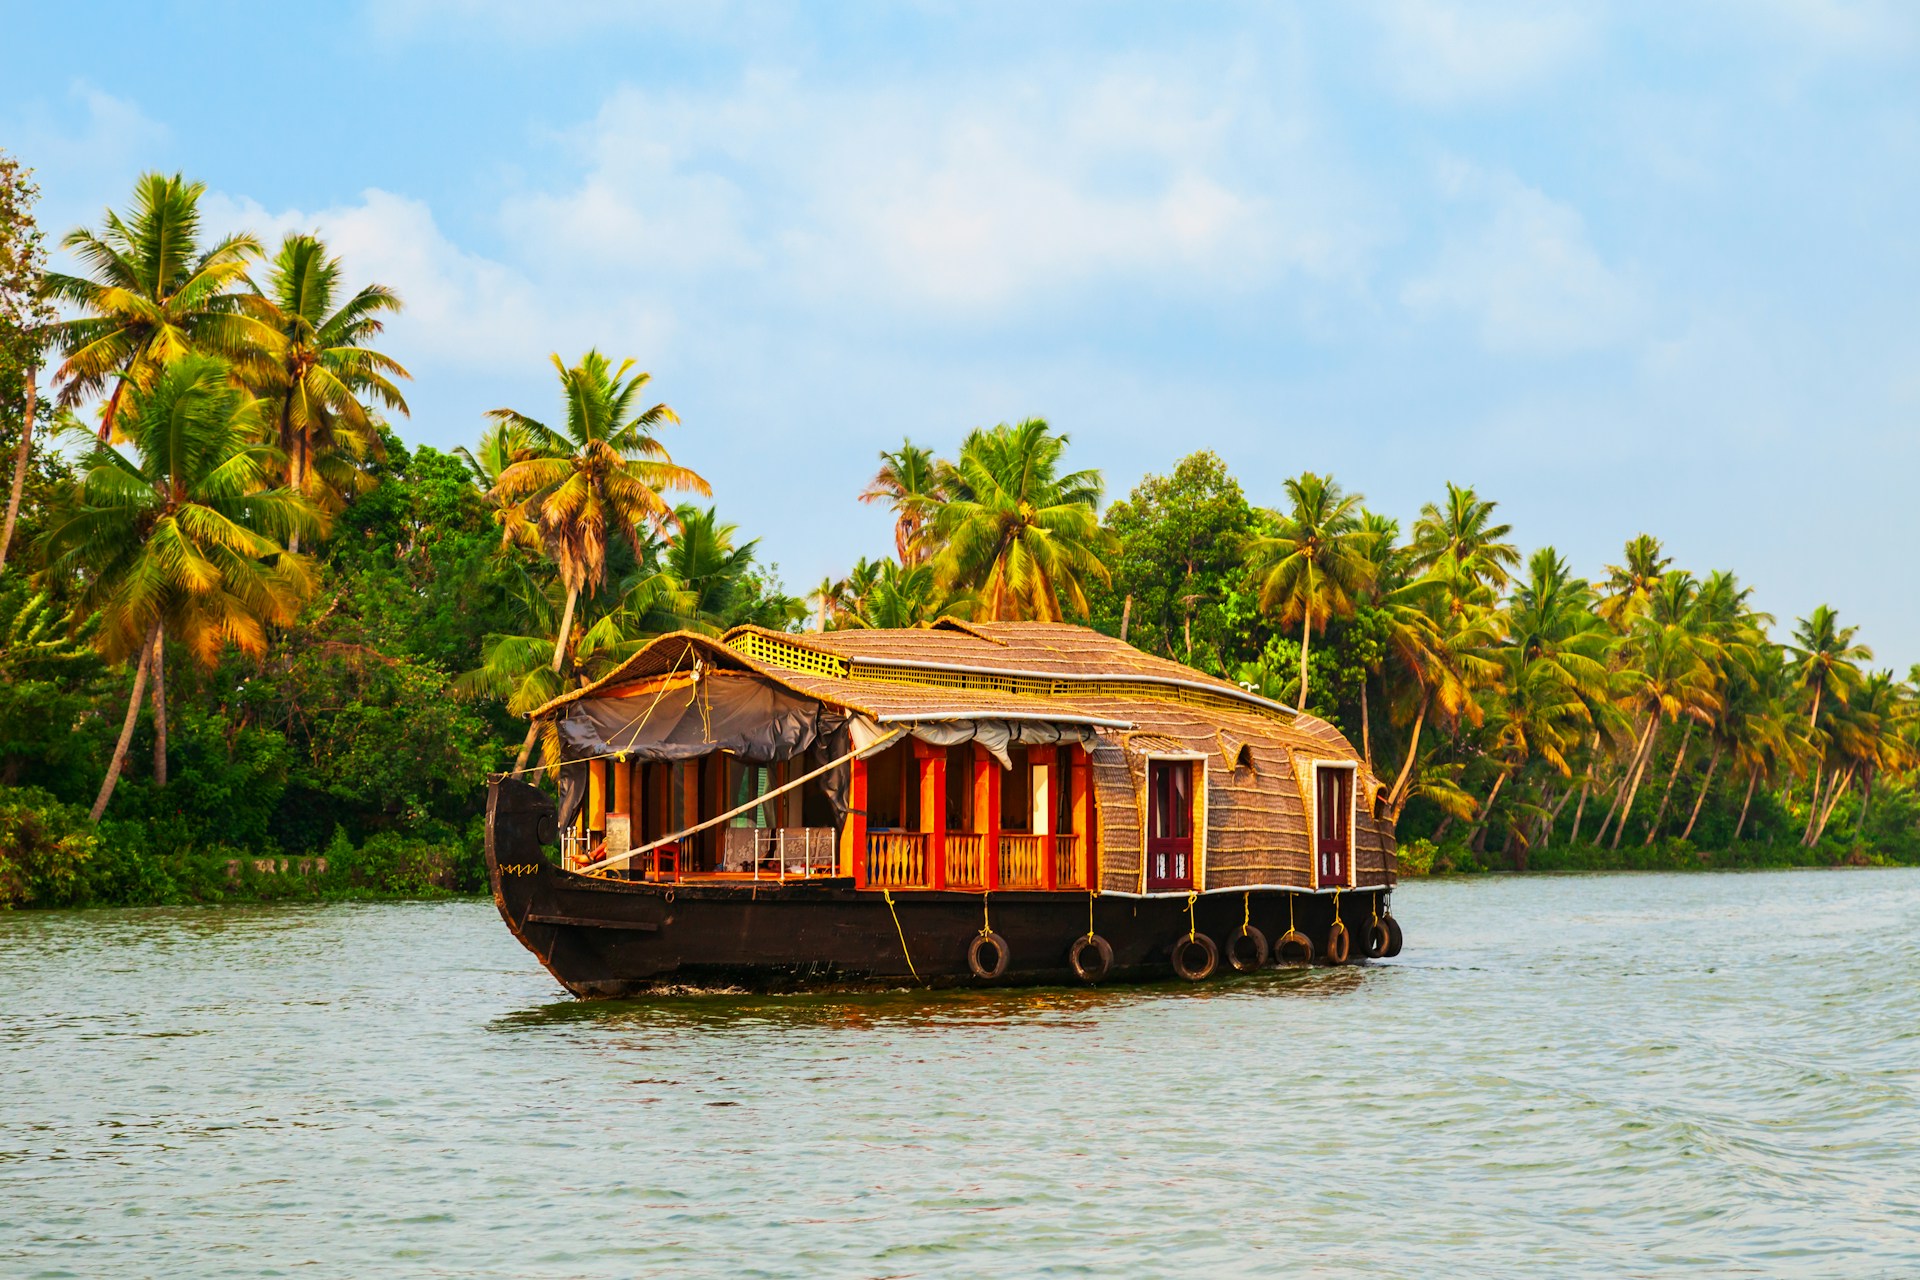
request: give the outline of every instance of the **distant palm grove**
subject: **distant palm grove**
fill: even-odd
[[[1826,606],[1785,625],[1754,610],[1734,573],[1677,567],[1652,535],[1636,534],[1598,575],[1583,578],[1550,546],[1525,553],[1491,499],[1449,482],[1404,526],[1329,476],[1259,477],[1257,506],[1214,454],[1196,451],[1109,504],[1099,472],[1071,467],[1069,438],[1038,417],[966,431],[950,459],[907,440],[845,492],[892,513],[894,546],[797,598],[710,496],[697,456],[713,442],[653,397],[650,376],[622,353],[555,354],[550,401],[492,411],[454,453],[404,446],[390,424],[407,413],[405,354],[383,350],[384,325],[405,303],[389,286],[360,280],[314,235],[212,237],[201,224],[199,184],[148,174],[121,208],[63,237],[76,273],[49,271],[28,171],[0,152],[0,444],[12,465],[0,554],[0,906],[476,890],[486,776],[550,758],[523,715],[673,629],[911,627],[941,618],[1076,620],[1336,722],[1371,764],[1400,823],[1404,871],[1920,862],[1920,667],[1899,678]]]

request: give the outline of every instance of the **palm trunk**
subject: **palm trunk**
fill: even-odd
[[[1854,777],[1854,772],[1850,767],[1843,777],[1837,769],[1833,785],[1829,789],[1828,798],[1819,815],[1818,823],[1813,833],[1811,844],[1816,845],[1823,836],[1825,829],[1838,802],[1851,788]]]
[[[1303,628],[1300,663],[1300,687],[1296,707],[1302,712],[1306,712],[1308,701],[1308,661],[1311,633],[1311,614],[1308,610],[1303,616]]]
[[[1123,613],[1120,626],[1119,638],[1123,643],[1128,641],[1130,626],[1130,617],[1133,604],[1133,597],[1130,592],[1125,598],[1123,605]]]
[[[1744,829],[1744,825],[1747,819],[1751,802],[1760,772],[1760,765],[1756,764],[1751,768],[1749,783],[1746,791],[1741,810],[1732,839],[1733,843],[1737,844]]]
[[[1630,817],[1640,783],[1652,758],[1657,740],[1657,729],[1659,718],[1657,712],[1651,716],[1646,743],[1626,792],[1618,820],[1614,827],[1613,837],[1609,846],[1610,850],[1616,850]]]
[[[1569,837],[1569,846],[1577,845],[1578,832],[1583,818],[1584,808],[1588,798],[1590,785],[1590,777],[1583,778],[1579,793],[1579,798]]]
[[[1723,748],[1721,743],[1716,742],[1710,757],[1709,768],[1680,839],[1688,841],[1694,828],[1706,797],[1710,789]]]
[[[1643,845],[1647,846],[1651,845],[1662,823],[1670,801],[1674,785],[1688,752],[1694,724],[1690,719],[1687,725],[1673,766],[1669,774],[1655,817],[1650,825]]]
[[[1657,711],[1649,714],[1648,723],[1636,740],[1635,748],[1625,768],[1616,782],[1608,811],[1594,837],[1596,848],[1606,837],[1606,833],[1617,815],[1624,826],[1625,817],[1620,814],[1620,805],[1625,796],[1628,783],[1638,767],[1642,758],[1650,748],[1658,721]]]
[[[167,784],[167,723],[164,670],[164,628],[157,627],[153,644],[151,693],[155,727],[154,764],[154,780],[157,787],[164,788]]]
[[[1412,729],[1406,757],[1393,785],[1388,794],[1388,807],[1396,820],[1405,802],[1411,773],[1416,759],[1419,739],[1431,698],[1431,691],[1424,694]]]
[[[1373,772],[1373,764],[1370,741],[1370,722],[1368,698],[1368,679],[1363,671],[1362,687],[1360,693],[1361,709],[1361,723],[1363,743],[1363,756],[1369,772]]]
[[[1502,769],[1475,819],[1475,827],[1469,838],[1469,846],[1477,852],[1484,851],[1484,839],[1487,820],[1497,799],[1499,792],[1512,771],[1511,766]]]
[[[1825,773],[1817,766],[1810,800],[1808,817],[1800,843],[1804,847],[1811,847],[1813,840],[1813,832],[1817,821],[1823,794],[1822,788],[1825,782]]]
[[[1873,786],[1876,770],[1869,768],[1865,775],[1862,807],[1856,822],[1855,835],[1856,841],[1863,839],[1865,830],[1865,826],[1873,792]]]
[[[24,377],[24,404],[21,436],[17,446],[8,504],[3,528],[0,528],[0,570],[4,569],[11,540],[15,530],[31,453],[31,446],[36,400],[36,370],[30,367]]]
[[[564,663],[567,644],[575,612],[579,591],[578,587],[570,585],[555,645],[554,653],[550,669],[556,674],[560,672]],[[515,763],[515,774],[524,770],[538,734],[538,722],[530,723],[528,731]]]
[[[1815,687],[1815,693],[1811,708],[1809,719],[1809,728],[1815,727],[1817,723],[1817,718],[1823,692],[1823,683],[1817,683]]]
[[[142,648],[128,705],[128,710],[104,780],[90,814],[90,820],[98,823],[117,784],[137,721],[153,651],[153,642],[159,631],[157,624],[150,632],[148,641]]]

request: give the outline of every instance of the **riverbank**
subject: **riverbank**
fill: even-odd
[[[1532,851],[1517,866],[1514,858],[1473,851],[1465,843],[1436,846],[1429,840],[1416,839],[1401,846],[1398,865],[1403,878],[1492,872],[1517,873],[1628,871],[1647,872],[1702,872],[1743,870],[1920,866],[1920,849],[1869,847],[1855,843],[1826,840],[1809,848],[1795,843],[1744,842],[1724,848],[1698,848],[1686,840],[1665,839],[1646,844],[1636,840],[1617,849],[1589,844],[1552,846]]]
[[[46,908],[434,898],[480,893],[486,887],[482,831],[477,820],[464,832],[445,832],[438,837],[378,832],[356,843],[337,827],[332,840],[318,851],[170,842],[142,821],[90,822],[84,810],[30,788],[0,788],[0,907]]]

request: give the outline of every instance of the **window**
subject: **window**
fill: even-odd
[[[1319,884],[1326,886],[1345,884],[1348,878],[1352,786],[1354,773],[1350,766],[1323,766],[1316,767],[1315,808],[1315,829]]]
[[[1193,761],[1184,760],[1148,760],[1149,815],[1146,848],[1148,862],[1146,884],[1149,893],[1193,888],[1192,846],[1193,806]]]

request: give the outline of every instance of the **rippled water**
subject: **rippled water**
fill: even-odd
[[[601,1276],[1240,1275],[1291,1270],[1369,1275],[1913,1275],[1920,1259],[1920,872],[1493,879],[1403,886],[1396,904],[1410,942],[1397,962],[1170,988],[925,996],[682,997],[610,1005],[567,1002],[482,902],[31,914],[0,917],[0,1275]]]

